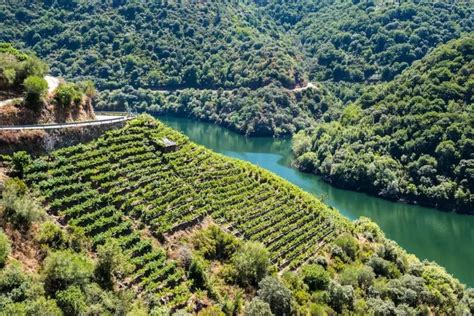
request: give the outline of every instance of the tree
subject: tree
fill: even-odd
[[[309,265],[304,265],[301,271],[301,275],[304,283],[308,286],[311,291],[321,290],[325,290],[329,284],[330,280],[330,276],[328,272],[321,266],[316,264],[307,264]]]
[[[35,76],[30,76],[26,78],[23,84],[24,86],[26,95],[25,99],[28,105],[34,106],[37,105],[41,98],[45,96],[48,88],[48,83],[44,78]]]
[[[236,271],[236,281],[243,286],[257,285],[260,280],[265,276],[270,265],[270,256],[268,251],[262,244],[255,242],[246,242],[239,251],[236,252],[232,258],[232,264]]]
[[[352,310],[354,302],[354,291],[351,285],[342,286],[335,282],[331,282],[329,289],[329,303],[332,308],[339,313],[343,313],[345,309]]]
[[[83,285],[90,281],[94,271],[94,265],[92,261],[84,255],[65,250],[62,250],[51,253],[45,260],[43,272],[44,282],[46,291],[51,294],[55,293],[58,291],[64,290],[71,285]]]
[[[244,315],[247,316],[272,316],[273,314],[271,310],[270,305],[257,297],[254,297],[246,307],[244,311]]]
[[[123,278],[133,270],[133,266],[123,252],[121,247],[116,241],[110,240],[105,243],[105,244],[98,247],[97,252],[98,259],[94,274],[100,284],[105,288],[112,289],[115,280]]]
[[[61,84],[60,84],[56,91],[56,93],[55,98],[59,105],[65,108],[71,106],[74,102],[74,104],[78,104],[82,99],[82,93],[78,86],[72,83],[63,83]]]
[[[284,286],[284,284],[274,277],[270,276],[266,276],[259,284],[258,297],[270,305],[271,310],[274,314],[278,316],[282,315],[291,315],[291,304],[292,296],[290,290]]]

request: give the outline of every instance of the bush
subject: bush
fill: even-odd
[[[243,286],[256,285],[265,276],[270,265],[270,256],[268,251],[262,244],[255,242],[246,242],[239,251],[236,252],[232,258],[232,264],[236,271],[236,281]]]
[[[42,219],[44,215],[44,211],[39,204],[27,191],[26,185],[21,180],[15,179],[8,179],[4,185],[4,189],[0,203],[3,208],[3,214],[6,220],[12,223],[15,227],[28,230],[32,222]]]
[[[49,255],[45,260],[43,273],[44,277],[45,289],[48,293],[55,293],[58,291],[65,290],[68,286],[75,285],[82,285],[88,282],[92,276],[94,271],[94,266],[92,261],[84,255],[75,253],[68,251],[58,251]]]
[[[38,240],[40,244],[43,244],[56,250],[62,249],[65,245],[65,235],[62,229],[57,225],[52,222],[47,222],[42,224],[39,231]]]
[[[346,256],[350,258],[351,260],[355,260],[358,249],[358,244],[354,237],[353,237],[349,235],[345,235],[340,237],[335,240],[334,244],[338,245],[344,252]]]
[[[194,257],[191,261],[188,271],[188,275],[187,275],[189,280],[192,280],[193,284],[194,289],[207,289],[208,285],[208,280],[207,276],[205,272],[204,264],[201,259],[200,261],[199,259]]]
[[[302,278],[304,283],[308,285],[308,286],[311,291],[322,290],[326,289],[329,284],[330,280],[330,276],[328,272],[324,268],[319,265],[313,264],[309,265],[304,265],[301,271]]]
[[[329,287],[329,304],[335,311],[342,314],[345,309],[352,310],[354,302],[354,291],[351,285],[342,286],[336,282],[332,282]]]
[[[11,249],[10,242],[8,238],[5,233],[1,230],[0,231],[0,267],[3,267],[10,253]]]
[[[269,304],[263,301],[257,297],[255,297],[247,306],[245,309],[244,314],[246,316],[271,316],[273,315]]]
[[[39,101],[46,93],[48,89],[48,85],[47,81],[43,78],[35,76],[27,77],[23,83],[25,89],[26,97],[26,102],[32,105],[36,105]]]
[[[365,289],[369,287],[373,282],[375,278],[375,275],[371,268],[365,266],[359,267],[348,266],[340,273],[340,280],[341,284],[346,285],[351,285],[354,287],[358,286]]]
[[[261,299],[269,304],[272,312],[276,315],[290,315],[291,311],[291,302],[292,296],[290,290],[286,288],[284,284],[274,277],[270,276],[266,276],[259,284],[259,290],[257,291],[258,295]]]
[[[24,171],[27,166],[31,164],[32,160],[30,155],[27,152],[23,151],[18,151],[14,153],[13,154],[9,159],[11,166],[13,169],[13,173],[21,179],[22,179],[24,175]]]
[[[82,93],[80,89],[77,85],[70,83],[62,83],[64,84],[60,84],[56,91],[55,99],[57,100],[58,104],[64,107],[68,107],[69,106],[73,103],[78,104],[82,99]]]
[[[107,243],[98,247],[97,252],[98,258],[97,265],[95,269],[95,275],[99,283],[105,288],[111,289],[113,287],[113,283],[115,279],[124,277],[133,270],[133,266],[124,254],[121,247],[117,242],[113,241],[108,241]]]
[[[224,232],[216,225],[212,225],[195,236],[194,243],[195,246],[206,259],[212,260],[216,259],[221,261],[228,260],[234,253],[238,249],[239,241],[232,235]]]
[[[44,298],[46,297],[41,297],[29,303],[26,306],[26,314],[29,315],[40,315],[55,316],[59,316],[63,315],[61,309],[57,306],[56,301],[49,299]]]
[[[24,300],[28,297],[28,293],[29,289],[33,288],[31,281],[24,272],[21,265],[17,263],[13,263],[6,266],[0,273],[0,291],[3,295],[7,295],[11,300],[15,301],[19,301]]]
[[[64,290],[58,292],[56,296],[58,304],[66,315],[80,315],[84,314],[87,309],[87,305],[86,298],[84,294],[79,287],[75,286],[71,286]]]

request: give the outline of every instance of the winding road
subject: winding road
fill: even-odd
[[[176,89],[151,89],[149,90],[153,91],[166,94],[176,92],[192,89],[192,90],[203,91],[210,91],[215,93],[220,90],[226,92],[232,92],[237,90],[240,88],[224,89],[207,89],[185,88],[178,88]],[[291,92],[298,92],[303,91],[309,89],[319,89],[317,83],[313,82],[309,82],[304,85],[304,86],[300,87],[296,87],[292,89],[284,88],[282,88],[283,90]],[[264,88],[266,87],[261,87]],[[261,88],[256,88],[259,89]]]
[[[5,131],[12,131],[35,130],[47,130],[67,128],[74,127],[82,127],[104,125],[110,124],[127,121],[133,118],[132,116],[115,116],[101,115],[97,115],[96,120],[90,121],[85,121],[65,123],[49,124],[27,125],[16,125],[12,126],[0,125],[0,132]]]

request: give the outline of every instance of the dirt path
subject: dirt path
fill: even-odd
[[[216,93],[220,90],[226,92],[232,92],[238,90],[238,88],[228,89],[206,89],[186,88],[181,88],[177,89],[150,89],[153,91],[166,94],[169,93],[177,92],[189,89],[192,89],[200,91],[210,91],[214,93]],[[305,85],[306,86],[300,87],[296,87],[292,89],[282,88],[283,90],[291,92],[298,92],[303,91],[309,89],[318,89],[318,87],[316,83],[310,82]]]
[[[60,79],[59,78],[47,75],[43,78],[47,81],[48,85],[48,95],[50,95],[56,90],[60,83]],[[23,98],[11,98],[13,99],[9,99],[2,101],[0,101],[0,107],[9,104],[14,101],[18,100],[19,101],[23,100]]]

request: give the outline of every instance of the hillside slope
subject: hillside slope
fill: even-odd
[[[304,80],[294,49],[281,40],[279,33],[272,21],[259,14],[251,5],[238,2],[228,5],[222,1],[187,3],[168,1],[147,1],[117,2],[110,4],[94,1],[90,2],[70,1],[56,4],[32,3],[26,8],[2,5],[2,23],[0,39],[21,42],[32,48],[50,62],[54,73],[70,77],[93,78],[99,89],[115,89],[130,85],[134,87],[151,88],[202,87],[213,88],[248,87],[255,88],[267,85],[271,82],[280,82],[283,86],[292,87]],[[50,22],[53,15],[55,23]]]
[[[294,151],[298,157],[297,164],[301,169],[318,173],[335,185],[367,192],[391,199],[399,199],[474,214],[473,140],[474,136],[473,88],[474,72],[473,64],[474,52],[474,39],[472,34],[439,47],[392,82],[366,93],[354,104],[346,108],[338,121],[316,126],[310,131],[294,137]]]
[[[92,97],[96,94],[92,83],[84,82],[79,84],[67,83],[56,78],[47,76],[48,66],[35,56],[18,50],[8,43],[0,43],[0,125],[20,125],[54,123],[73,121],[91,120],[95,118],[94,111],[92,107]]]
[[[196,312],[205,304],[219,311],[228,309],[229,285],[245,290],[245,310],[251,310],[263,300],[275,315],[305,313],[315,310],[331,313],[416,312],[451,313],[472,311],[474,304],[462,285],[433,263],[421,262],[385,238],[377,226],[365,219],[352,223],[308,194],[266,171],[250,164],[221,156],[190,142],[187,138],[149,117],[138,117],[122,129],[109,132],[92,143],[62,149],[35,160],[23,170],[27,183],[44,197],[49,215],[73,229],[81,229],[92,244],[91,252],[107,242],[115,241],[123,251],[125,260],[133,264],[131,271],[119,278],[120,285],[137,294],[148,308],[155,309],[164,305],[173,310],[181,308]],[[238,254],[230,259],[221,258],[211,262],[212,256],[204,255],[202,264],[189,266],[176,257],[177,250],[170,252],[163,249],[175,249],[170,243],[200,226],[206,218],[218,223],[220,227],[246,240],[261,242],[268,250],[268,260],[282,273],[262,278],[273,270],[258,273],[257,282],[241,283],[246,274],[232,274],[245,254]],[[215,231],[203,230],[201,237],[191,238],[199,251],[229,251],[229,238]],[[280,293],[281,297],[275,301],[269,293]],[[254,244],[249,244],[241,249],[256,249]],[[246,269],[253,269],[254,264],[243,263]],[[233,295],[233,307],[241,305]],[[298,272],[287,272],[299,267]]]
[[[93,80],[101,92],[97,106],[101,109],[117,110],[136,109],[180,114],[210,121],[229,127],[243,134],[261,136],[268,135],[279,136],[291,134],[321,119],[320,111],[307,106],[296,96],[287,94],[285,89],[303,86],[311,78],[323,90],[330,90],[345,102],[358,97],[362,86],[368,83],[390,80],[438,45],[472,30],[472,7],[464,3],[433,3],[426,1],[382,5],[378,2],[300,0],[302,1],[235,1],[230,3],[223,1],[202,2],[142,1],[105,3],[97,1],[87,1],[29,3],[27,7],[0,5],[0,40],[16,43],[20,47],[30,47],[50,63],[53,74],[70,79]],[[232,96],[221,93],[217,98],[206,95],[211,88],[215,93],[219,89],[235,89]],[[164,91],[173,92],[177,89],[186,89],[187,98],[171,95],[157,96]],[[340,103],[331,97],[328,104],[338,112]],[[310,97],[310,102],[319,107],[320,97]]]

